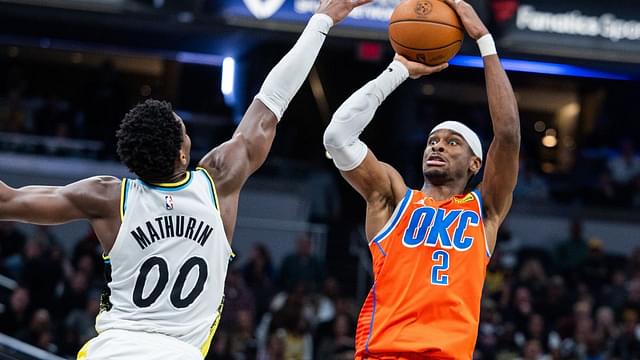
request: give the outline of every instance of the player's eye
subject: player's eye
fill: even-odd
[[[456,140],[449,140],[449,145],[454,146],[460,145],[459,144],[457,140]]]
[[[431,139],[430,141],[429,139],[429,145],[432,146],[436,145],[439,142],[435,139]]]

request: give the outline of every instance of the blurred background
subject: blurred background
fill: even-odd
[[[640,4],[635,0],[480,0],[471,2],[491,29],[519,100],[523,140],[520,173],[513,209],[501,230],[485,283],[476,359],[640,359],[640,170],[638,104],[640,97]],[[114,132],[127,109],[148,97],[169,100],[185,122],[192,141],[194,162],[211,148],[228,139],[271,67],[287,52],[319,3],[314,0],[0,0],[0,179],[10,185],[42,184],[59,185],[97,174],[132,176],[116,159]],[[354,91],[381,72],[394,55],[386,39],[387,20],[398,0],[376,0],[333,29],[308,79],[284,116],[267,163],[249,182],[242,195],[234,247],[238,255],[229,268],[224,316],[207,359],[353,359],[354,328],[358,310],[371,284],[370,257],[363,232],[364,202],[341,178],[324,152],[321,135],[333,112]],[[82,344],[95,335],[94,322],[103,281],[99,244],[86,222],[48,228],[0,222],[0,359],[44,359],[73,358]],[[468,39],[446,72],[403,84],[380,109],[362,137],[379,158],[393,165],[414,189],[422,186],[421,159],[428,131],[441,120],[459,120],[476,129],[487,147],[492,137],[481,63],[475,44]]]

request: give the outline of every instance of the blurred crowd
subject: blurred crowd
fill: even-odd
[[[520,247],[507,230],[502,230],[487,274],[475,359],[522,359],[533,360],[556,359],[640,359],[640,247],[626,256],[605,254],[601,240],[583,238],[581,221],[575,220],[565,240],[548,250]],[[353,359],[355,326],[360,303],[351,290],[355,287],[330,276],[323,257],[314,252],[308,235],[300,235],[295,251],[284,258],[280,264],[274,264],[266,247],[257,244],[249,254],[241,254],[242,262],[232,262],[225,288],[225,305],[220,324],[206,360]],[[64,252],[58,240],[43,226],[28,236],[12,223],[0,223],[0,270],[2,274],[17,281],[17,287],[3,296],[0,317],[0,332],[62,356],[72,358],[85,341],[95,336],[94,322],[99,310],[99,295],[104,285],[99,244],[92,234],[81,240],[69,254]]]

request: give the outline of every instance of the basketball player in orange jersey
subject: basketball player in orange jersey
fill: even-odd
[[[222,312],[224,282],[231,252],[230,246],[236,221],[239,194],[248,177],[264,162],[274,139],[277,123],[307,76],[331,27],[345,17],[354,8],[372,0],[321,0],[319,8],[290,52],[272,69],[230,140],[213,149],[201,159],[197,171],[188,171],[191,143],[183,123],[166,102],[150,100],[136,106],[124,117],[117,135],[119,156],[122,162],[136,175],[138,179],[119,179],[108,176],[91,177],[65,186],[30,186],[14,189],[0,181],[0,220],[11,220],[50,225],[83,219],[89,220],[104,250],[107,284],[96,323],[98,334],[79,351],[78,359],[103,360],[201,360],[207,353]]]
[[[484,162],[481,141],[473,131],[461,123],[450,121],[439,124],[427,135],[428,143],[423,156],[424,186],[419,190],[409,189],[398,172],[390,166],[378,160],[358,137],[384,99],[407,78],[418,78],[444,69],[447,64],[431,67],[408,61],[399,55],[381,75],[353,94],[336,112],[324,135],[324,145],[345,178],[367,201],[366,233],[373,259],[374,283],[359,316],[356,338],[356,359],[471,359],[477,336],[482,288],[488,263],[496,241],[496,234],[510,207],[517,176],[520,139],[518,107],[510,83],[499,61],[492,38],[472,7],[464,1],[446,0],[459,15],[469,36],[478,42],[483,57],[489,106],[492,120],[494,137]],[[477,189],[469,189],[470,181],[485,163],[484,180]]]

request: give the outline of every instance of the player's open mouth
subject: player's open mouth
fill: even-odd
[[[427,160],[427,165],[430,166],[444,166],[447,164],[446,163],[445,159],[438,155],[431,155]]]

